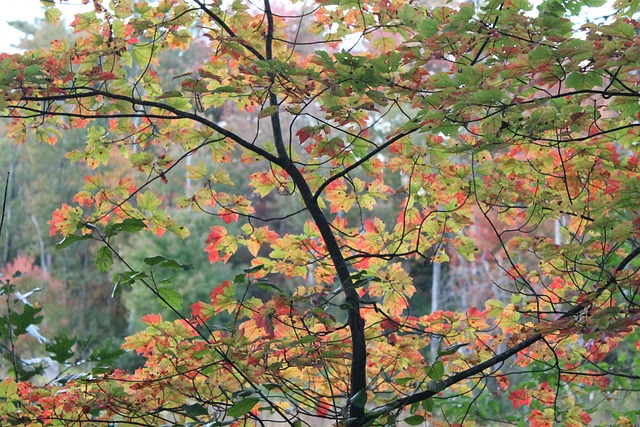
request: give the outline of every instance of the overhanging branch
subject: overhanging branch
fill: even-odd
[[[524,340],[503,352],[487,360],[464,371],[456,374],[446,379],[438,389],[422,391],[389,403],[373,410],[364,417],[363,424],[367,424],[389,413],[403,408],[414,403],[420,402],[434,396],[440,392],[450,387],[501,363],[545,338],[546,334],[542,334],[538,333]],[[595,299],[616,282],[615,274],[623,270],[634,259],[640,255],[640,247],[637,247],[621,261],[605,284],[591,294]],[[588,297],[585,301],[575,306],[562,315],[557,320],[567,319],[576,316],[588,307],[593,299]]]

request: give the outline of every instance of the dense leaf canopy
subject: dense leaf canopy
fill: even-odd
[[[0,114],[10,120],[10,135],[17,142],[56,144],[68,129],[86,129],[86,144],[64,155],[93,169],[74,196],[52,214],[51,233],[63,236],[62,247],[97,241],[96,269],[114,272],[116,290],[140,285],[179,315],[182,304],[191,305],[190,314],[172,322],[155,313],[144,316],[145,330],[128,338],[122,348],[144,356],[146,363],[134,372],[101,368],[41,386],[15,378],[0,382],[0,418],[9,425],[218,425],[271,420],[296,426],[318,417],[339,425],[522,423],[534,425],[631,425],[635,408],[605,403],[627,398],[640,374],[638,352],[640,222],[638,157],[640,56],[636,2],[617,0],[610,15],[585,23],[574,17],[599,2],[545,0],[535,9],[525,0],[435,5],[403,0],[230,2],[190,0],[96,2],[71,22],[75,38],[19,54],[0,54]],[[191,269],[186,260],[172,260],[162,255],[147,257],[136,268],[117,248],[123,236],[147,231],[199,240],[213,266],[240,256],[251,261],[226,282],[202,284],[212,290],[206,301],[182,301],[179,285],[160,280],[165,271]],[[432,286],[421,272],[436,265],[460,272],[455,286],[473,285],[468,298],[449,310],[429,310],[411,296]],[[173,212],[176,207],[210,219],[209,235],[194,236]],[[63,364],[74,342],[60,338],[47,349]],[[177,56],[196,45],[203,55],[162,67],[163,54]],[[57,22],[65,5],[47,1],[46,19]],[[102,171],[112,164],[127,165],[127,174],[117,178]],[[17,335],[26,332],[8,321],[3,328]],[[178,190],[162,194],[162,185],[178,182]],[[278,208],[265,209],[265,200],[276,201]],[[7,279],[3,293],[15,292]]]

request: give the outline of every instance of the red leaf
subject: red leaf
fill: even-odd
[[[511,400],[514,408],[518,408],[518,407],[526,405],[528,406],[531,402],[532,398],[526,389],[520,389],[518,390],[514,390],[509,396],[509,400]]]
[[[300,144],[302,144],[314,135],[314,129],[311,127],[303,127],[296,132],[296,136],[298,136],[300,140]]]
[[[147,314],[142,317],[142,322],[148,325],[154,326],[160,324],[162,321],[162,316],[159,314]]]

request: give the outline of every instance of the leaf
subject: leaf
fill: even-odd
[[[148,277],[146,273],[138,271],[125,271],[127,272],[115,273],[112,279],[115,283],[112,292],[112,298],[119,297],[117,296],[121,295],[123,286],[129,286],[133,285],[136,281],[144,279]]]
[[[354,406],[358,408],[364,408],[366,404],[367,400],[367,394],[365,389],[361,389],[354,395],[350,397],[349,402]]]
[[[259,401],[259,398],[254,397],[250,397],[240,401],[236,403],[231,407],[227,411],[228,416],[235,418],[239,418],[252,410]]]
[[[18,393],[18,387],[15,381],[11,378],[4,378],[0,383],[0,402],[2,402],[2,408],[5,413],[16,413],[17,409],[16,404],[18,407],[22,406],[20,397]]]
[[[47,343],[45,346],[45,350],[54,354],[50,357],[58,363],[63,364],[70,358],[74,355],[74,351],[71,349],[78,339],[74,338],[69,338],[66,334],[62,333],[55,337],[53,343]]]
[[[500,300],[494,299],[489,299],[485,302],[485,306],[488,310],[487,315],[489,317],[496,317],[502,313],[504,308],[504,304]]]
[[[59,22],[62,15],[62,12],[58,9],[54,7],[48,7],[45,11],[45,18],[48,24],[56,24]]]
[[[150,266],[154,266],[163,262],[166,261],[166,258],[162,256],[155,256],[151,257],[147,257],[143,259],[144,263]]]
[[[202,405],[197,403],[193,403],[195,404],[183,404],[181,408],[184,412],[190,416],[195,417],[196,417],[209,414],[208,410]]]
[[[183,300],[179,293],[174,289],[167,287],[160,287],[157,289],[158,297],[158,301],[163,305],[168,308],[172,310],[179,310],[182,308]]]
[[[278,105],[272,105],[274,106],[269,106],[262,109],[257,117],[262,118],[268,117],[277,113],[278,109]]]
[[[436,393],[441,391],[445,389],[446,385],[444,381],[440,380],[432,380],[427,383],[427,388],[429,391],[436,392]]]
[[[155,44],[151,43],[142,44],[136,45],[131,54],[134,61],[142,68],[146,68],[149,64],[152,58]]]
[[[98,271],[105,272],[109,270],[113,263],[112,252],[110,248],[105,246],[101,246],[98,250],[94,258],[94,262],[96,267]]]
[[[105,364],[109,364],[113,363],[116,359],[126,352],[112,339],[108,338],[101,347],[92,351],[89,357],[89,361],[94,362]]]
[[[243,270],[246,274],[250,274],[255,273],[263,269],[264,269],[264,264],[260,264],[248,268],[244,268]]]
[[[439,357],[444,356],[451,355],[455,353],[460,349],[470,344],[468,343],[460,343],[462,344],[457,344],[447,347],[443,349],[438,349],[437,353]]]
[[[432,412],[434,407],[434,399],[432,398],[428,398],[422,401],[422,406],[424,410],[428,412]]]
[[[586,89],[591,89],[603,85],[603,80],[602,76],[594,72],[581,72],[577,71],[570,74],[567,78],[565,83],[567,87],[572,88],[579,90]]]
[[[146,210],[152,212],[156,211],[160,207],[161,201],[156,195],[151,192],[145,192],[143,193],[138,193],[137,198],[138,208]]]
[[[105,236],[110,237],[116,235],[119,231],[130,233],[134,233],[139,231],[145,228],[146,226],[145,222],[139,219],[133,218],[128,218],[121,222],[113,224],[109,224],[105,229]]]
[[[422,19],[418,25],[418,29],[423,37],[428,38],[438,33],[438,24],[434,20],[430,19]]]
[[[147,257],[143,259],[144,263],[150,266],[159,268],[178,269],[182,269],[186,271],[193,269],[193,266],[188,264],[183,264],[173,260],[157,255],[159,256]]]
[[[444,374],[444,366],[442,362],[440,361],[436,361],[435,363],[428,368],[425,368],[429,377],[430,378],[434,380],[438,380],[442,378]]]
[[[414,426],[420,425],[424,423],[426,421],[425,420],[424,416],[420,415],[414,415],[404,419],[403,422],[409,425]]]
[[[275,383],[263,383],[262,386],[266,389],[270,391],[276,389],[281,388],[283,387],[279,384]]]
[[[122,223],[116,224],[118,229],[125,232],[132,233],[137,232],[145,228],[146,226],[145,222],[139,219],[133,218],[126,218]]]
[[[193,266],[187,264],[183,264],[176,262],[178,261],[170,260],[166,260],[156,265],[160,268],[177,269],[181,269],[187,271],[193,269]]]
[[[58,249],[62,249],[67,247],[76,242],[86,240],[92,239],[92,236],[88,234],[84,234],[86,235],[69,235],[64,237],[60,242],[56,244],[56,248]]]
[[[10,327],[13,327],[14,335],[18,336],[27,333],[29,327],[33,325],[37,325],[41,323],[43,319],[42,317],[37,315],[42,311],[42,308],[28,305],[24,305],[21,314],[13,310],[8,317]],[[1,322],[0,325],[1,325],[5,322]]]
[[[183,95],[180,91],[174,90],[170,91],[164,92],[157,98],[161,99],[172,98],[179,98],[183,97]]]

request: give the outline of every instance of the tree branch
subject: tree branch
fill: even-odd
[[[401,409],[416,402],[420,402],[434,396],[440,392],[481,372],[505,361],[513,356],[545,338],[546,334],[535,334],[501,353],[473,367],[452,376],[443,381],[442,386],[437,389],[422,391],[389,403],[379,408],[385,410],[372,411],[364,417],[363,423],[368,423],[373,421],[390,412]],[[615,274],[621,271],[634,259],[640,255],[640,247],[637,247],[624,258],[616,268],[613,275],[609,277],[606,283],[593,293],[594,298],[598,297],[607,289],[616,282]],[[556,320],[561,320],[575,316],[587,308],[591,303],[592,299],[588,297],[585,301],[575,306],[562,315]]]
[[[218,24],[227,34],[233,38],[236,38],[237,36],[233,30],[217,15],[210,10],[202,1],[198,0],[193,0],[200,8],[200,9]],[[240,44],[251,52],[257,59],[262,60],[266,59],[261,53],[251,46],[243,43]]]
[[[157,116],[155,117],[164,120],[185,119],[189,119],[209,127],[224,136],[234,141],[244,148],[269,161],[281,167],[281,159],[265,150],[242,138],[238,135],[220,126],[214,122],[194,113],[186,112],[162,103],[154,101],[138,99],[130,96],[117,94],[102,90],[90,88],[83,88],[87,93],[77,93],[65,95],[55,95],[38,97],[26,96],[22,97],[23,101],[41,102],[45,101],[63,101],[71,99],[76,99],[89,98],[97,95],[101,95],[109,99],[125,101],[129,103],[133,106],[137,105],[139,106],[157,108],[174,114],[174,117]],[[54,112],[42,111],[42,115],[56,115]],[[147,117],[147,114],[141,114],[136,117]],[[24,109],[24,107],[19,106],[15,106],[16,109]],[[70,114],[62,113],[63,116],[70,116]],[[87,117],[97,117],[92,115]]]

